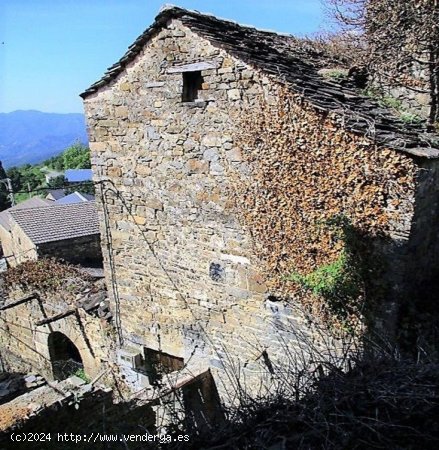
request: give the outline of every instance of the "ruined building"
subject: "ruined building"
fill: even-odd
[[[126,54],[96,83],[82,94],[87,117],[107,279],[118,337],[119,361],[130,382],[139,387],[150,381],[146,375],[156,360],[170,372],[185,366],[203,371],[210,368],[221,392],[226,392],[233,372],[243,383],[252,386],[283,363],[287,348],[300,347],[298,335],[313,337],[303,316],[298,311],[296,294],[285,287],[284,278],[296,270],[302,276],[336,260],[338,242],[309,231],[321,220],[343,215],[368,243],[380,275],[373,282],[381,287],[375,323],[390,334],[396,332],[400,307],[419,285],[430,281],[437,271],[437,239],[438,141],[420,125],[406,124],[385,107],[361,95],[354,82],[342,85],[319,74],[332,63],[308,42],[173,7],[162,10],[153,23],[129,48]]]

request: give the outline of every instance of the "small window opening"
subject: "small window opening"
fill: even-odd
[[[280,302],[282,299],[281,298],[271,294],[270,294],[266,297],[268,301],[273,302]]]
[[[182,102],[193,102],[198,99],[198,94],[202,87],[203,79],[202,74],[201,76],[201,71],[195,71],[191,72],[183,72],[183,89]]]

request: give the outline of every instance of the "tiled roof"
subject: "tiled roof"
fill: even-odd
[[[18,204],[8,209],[1,212],[0,215],[0,225],[8,231],[10,230],[10,212],[13,211],[24,209],[40,207],[44,207],[49,205],[52,203],[48,200],[39,198],[40,197],[33,197]]]
[[[95,200],[95,196],[91,194],[83,193],[79,192],[81,193],[77,193],[88,201],[92,201]]]
[[[80,95],[85,98],[117,78],[142,50],[145,44],[167,24],[169,20],[177,18],[194,32],[208,40],[214,45],[223,49],[233,56],[258,69],[277,78],[281,82],[290,87],[292,91],[302,94],[309,103],[321,110],[334,112],[343,117],[344,127],[357,134],[365,135],[381,145],[403,151],[416,156],[431,158],[439,158],[439,135],[428,132],[423,124],[407,124],[394,115],[391,110],[380,105],[375,101],[363,95],[359,90],[324,78],[318,71],[328,62],[327,55],[317,49],[308,41],[240,25],[230,21],[176,7],[167,7],[159,13],[152,25],[130,46],[125,54],[117,63],[110,67],[101,79]]]
[[[83,202],[90,201],[94,200],[95,198],[93,195],[80,193],[81,192],[74,192],[70,194],[61,198],[60,199],[55,201],[56,204],[70,204]]]
[[[33,243],[39,244],[97,234],[99,233],[99,222],[95,202],[92,201],[65,205],[52,204],[51,206],[37,208],[16,210],[10,213],[13,219],[23,230]]]
[[[91,181],[92,179],[92,170],[90,169],[69,169],[65,171],[65,178],[66,178],[68,182],[74,182]]]

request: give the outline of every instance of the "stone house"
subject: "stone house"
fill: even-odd
[[[102,261],[97,210],[94,202],[90,201],[71,204],[55,204],[48,200],[38,199],[41,206],[36,206],[36,199],[33,199],[32,207],[11,208],[4,212],[5,216],[0,227],[0,233],[3,250],[9,266],[14,266],[28,260],[33,260],[43,257],[56,257],[75,264],[82,264],[86,266],[100,266]]]
[[[104,76],[81,95],[84,101],[100,219],[104,260],[118,340],[120,365],[136,388],[147,383],[144,375],[155,359],[172,372],[182,367],[210,369],[223,396],[233,388],[254,388],[288,363],[288,354],[312,341],[313,333],[294,293],[288,293],[280,281],[296,267],[305,273],[331,261],[337,245],[330,237],[307,233],[320,217],[327,219],[338,214],[346,215],[367,238],[387,287],[376,314],[383,327],[394,333],[398,325],[398,312],[408,292],[433,279],[439,267],[437,232],[438,148],[436,138],[419,126],[405,124],[381,105],[361,95],[353,80],[343,84],[324,77],[321,71],[335,63],[308,42],[174,7],[163,9],[152,24]]]
[[[0,241],[2,248],[3,256],[7,258],[12,257],[14,251],[13,244],[13,239],[11,235],[12,218],[10,212],[20,209],[32,208],[50,205],[52,203],[47,199],[42,199],[38,197],[33,197],[18,204],[1,212],[0,213]]]
[[[68,194],[61,198],[55,201],[56,204],[68,204],[84,202],[93,201],[95,200],[95,198],[92,194],[83,193],[75,191],[75,192]]]
[[[86,193],[75,191],[69,194],[63,189],[58,189],[54,190],[49,190],[46,196],[46,200],[52,201],[58,204],[64,204],[91,201],[95,200],[94,195]]]
[[[103,369],[103,361],[108,360],[107,355],[111,348],[112,340],[106,338],[112,327],[107,323],[108,315],[105,286],[102,279],[95,276],[89,276],[85,270],[67,266],[51,261],[36,265],[33,269],[28,266],[23,273],[21,282],[2,284],[2,300],[0,306],[0,314],[3,325],[0,330],[0,345],[2,353],[1,368],[3,372],[14,372],[21,373],[29,371],[36,372],[48,379],[65,379],[81,367],[90,378],[97,376]],[[41,273],[50,269],[51,273],[47,283],[31,281],[35,268]],[[65,274],[60,278],[59,267],[64,267]]]

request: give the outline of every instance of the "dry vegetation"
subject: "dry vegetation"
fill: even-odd
[[[61,288],[72,291],[83,286],[90,278],[74,266],[62,262],[52,258],[48,259],[42,259],[35,261],[27,261],[15,267],[8,269],[2,276],[3,284],[3,288],[7,293],[13,289],[20,288],[23,292],[40,291],[53,291]]]
[[[342,40],[349,43],[345,48],[351,47],[353,51],[348,52],[356,64],[366,65],[374,80],[388,85],[401,85],[419,94],[428,93],[432,97],[430,117],[430,123],[439,122],[439,0],[325,0],[329,13],[342,28],[336,35],[341,38],[334,41]],[[425,76],[419,76],[420,71],[424,72]]]
[[[399,152],[384,148],[379,148],[366,138],[352,135],[342,128],[342,120],[318,111],[303,103],[300,96],[289,93],[280,86],[274,104],[262,101],[258,112],[241,121],[238,142],[252,173],[248,179],[240,177],[235,184],[236,193],[234,197],[247,229],[252,233],[259,256],[265,265],[271,287],[291,294],[298,294],[298,286],[314,280],[318,284],[321,277],[338,270],[339,266],[354,266],[358,251],[354,242],[362,243],[367,238],[384,237],[397,230],[404,215],[411,216],[413,206],[410,200],[413,193],[416,169],[412,159]],[[313,294],[319,294],[319,287],[314,285]],[[286,281],[286,277],[296,282]]]
[[[270,399],[260,400],[229,413],[234,415],[233,421],[224,426],[196,435],[183,447],[177,445],[173,448],[222,450],[235,449],[261,450],[269,448],[306,450],[315,449],[337,450],[342,449],[436,449],[439,442],[439,384],[437,364],[421,364],[395,359],[376,359],[360,363],[348,373],[335,370],[323,377],[316,371],[308,376],[308,384],[301,388],[300,397],[295,400],[282,395]],[[291,383],[297,382],[298,373],[291,376]]]

